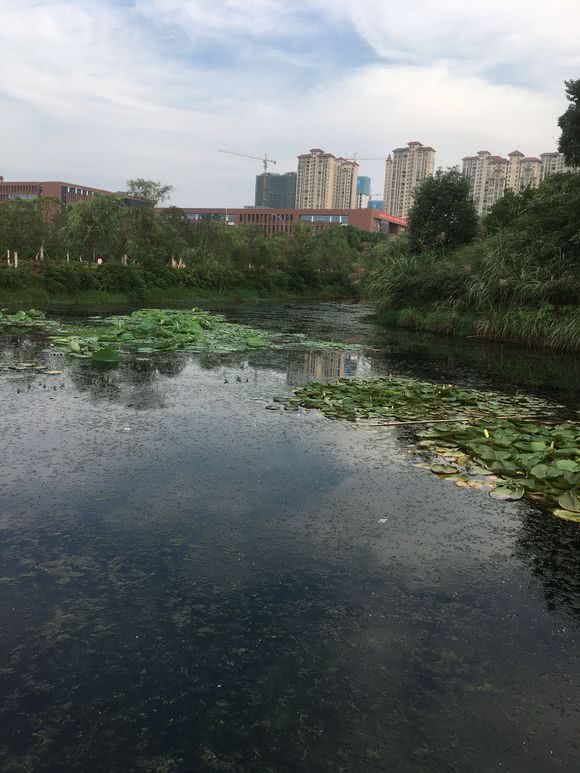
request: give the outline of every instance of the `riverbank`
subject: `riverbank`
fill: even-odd
[[[529,347],[546,348],[564,351],[580,352],[580,310],[576,307],[555,311],[547,307],[540,309],[513,308],[505,312],[495,311],[475,311],[467,312],[445,307],[410,308],[388,309],[379,312],[378,321],[383,325],[407,330],[428,332],[465,338],[475,338],[497,342],[515,343]]]
[[[34,308],[42,310],[59,310],[71,308],[82,308],[86,310],[125,308],[136,305],[154,307],[164,306],[174,307],[222,303],[250,303],[310,300],[348,300],[354,296],[345,293],[344,287],[334,286],[327,286],[318,288],[308,288],[300,292],[280,291],[269,291],[250,287],[215,290],[182,287],[150,288],[138,293],[130,292],[91,290],[81,290],[69,293],[61,292],[50,292],[42,287],[29,287],[14,289],[0,288],[0,308],[15,310]]]

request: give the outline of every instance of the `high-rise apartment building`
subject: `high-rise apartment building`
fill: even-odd
[[[338,158],[336,160],[335,183],[333,201],[332,207],[340,209],[344,208],[349,209],[356,208],[357,185],[358,179],[358,172],[359,164],[354,160]]]
[[[371,178],[366,176],[359,176],[357,182],[356,207],[358,209],[364,209],[368,207],[371,194]]]
[[[485,214],[506,191],[510,162],[501,156],[493,155],[488,151],[479,151],[477,155],[463,158],[463,173],[470,181],[471,194],[476,208],[479,214]]]
[[[336,171],[336,158],[332,153],[327,153],[320,149],[311,149],[309,153],[301,154],[298,158],[298,165],[296,199],[296,208],[314,208],[323,209],[332,208],[335,193]]]
[[[294,208],[296,199],[296,190],[297,176],[296,172],[290,172],[282,174],[267,172],[256,176],[255,201],[255,207],[286,208]]]
[[[506,188],[516,192],[520,192],[529,187],[537,188],[541,182],[542,176],[542,163],[540,159],[536,157],[526,157],[518,149],[508,154],[509,161],[506,184]]]
[[[508,189],[518,193],[528,188],[538,188],[543,179],[550,175],[580,171],[567,166],[563,154],[556,152],[542,154],[538,157],[525,156],[521,151],[515,150],[508,154],[508,159],[493,155],[487,151],[481,151],[475,156],[468,156],[463,159],[463,174],[469,178],[472,196],[479,214],[485,214]]]
[[[349,209],[355,208],[358,174],[358,163],[354,160],[335,156],[320,149],[311,149],[309,153],[301,154],[298,158],[298,168],[296,192],[296,208]]]
[[[540,154],[540,156],[542,167],[541,180],[548,176],[558,174],[579,172],[580,170],[576,167],[570,167],[566,165],[564,154],[557,152],[548,152]]]
[[[407,147],[395,149],[386,159],[384,198],[385,211],[396,216],[406,218],[414,202],[415,190],[422,181],[433,174],[434,170],[435,150],[429,146],[424,146],[419,142],[409,142]]]

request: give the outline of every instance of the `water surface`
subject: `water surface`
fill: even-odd
[[[125,359],[119,369],[103,371],[51,354],[50,364],[65,371],[62,376],[4,375],[0,388],[3,473],[0,482],[0,706],[2,771],[172,771],[422,773],[507,771],[517,773],[578,770],[580,722],[580,530],[527,505],[496,502],[480,492],[458,489],[413,466],[409,433],[358,427],[325,419],[315,412],[295,414],[264,410],[271,397],[309,379],[394,372],[503,390],[548,394],[577,409],[580,363],[572,357],[385,331],[374,325],[363,305],[292,305],[227,308],[228,318],[267,328],[352,342],[349,352],[254,352],[249,355],[170,354]],[[0,359],[45,359],[43,340],[17,337],[1,342]]]

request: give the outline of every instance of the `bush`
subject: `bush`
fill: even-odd
[[[143,294],[147,287],[144,273],[140,267],[129,265],[125,265],[118,263],[106,263],[97,268],[95,273],[98,283],[99,289],[105,291],[117,291],[132,294]]]
[[[10,269],[6,267],[2,267],[0,270],[0,287],[6,289],[20,289],[30,287],[33,283],[33,279],[32,274],[25,270],[19,269]]]
[[[79,291],[97,289],[99,286],[96,274],[96,267],[93,265],[77,263],[67,264],[68,263],[60,264],[48,263],[39,275],[48,292],[63,293],[73,293]]]

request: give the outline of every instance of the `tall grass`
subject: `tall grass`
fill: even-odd
[[[451,307],[433,308],[408,308],[400,309],[389,309],[382,312],[378,318],[384,325],[416,331],[431,332],[446,335],[483,339],[496,342],[508,341],[531,347],[541,347],[563,351],[580,352],[580,312],[575,309],[557,313],[547,307],[538,310],[522,309],[512,309],[504,312],[494,311],[490,313],[458,310]]]

